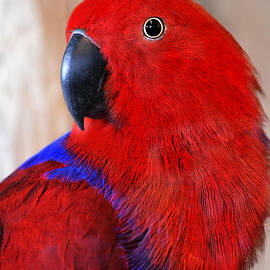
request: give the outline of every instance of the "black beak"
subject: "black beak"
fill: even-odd
[[[103,88],[106,75],[106,63],[98,47],[93,44],[88,37],[83,34],[74,32],[70,39],[63,58],[61,73],[61,83],[64,96],[68,109],[77,125],[84,131],[84,117],[87,117],[97,119],[106,117],[105,98]]]

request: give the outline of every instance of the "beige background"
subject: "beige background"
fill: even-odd
[[[80,0],[0,0],[0,24],[1,28],[0,43],[0,179],[6,176],[27,158],[71,128],[71,119],[65,107],[62,96],[59,77],[61,60],[65,47],[65,27],[70,11]],[[270,96],[270,0],[197,0],[202,4],[229,30],[248,53],[260,74],[262,83],[266,96],[262,99],[266,112],[270,115],[269,97]],[[270,270],[270,246],[268,242],[268,246],[255,269],[260,270]]]

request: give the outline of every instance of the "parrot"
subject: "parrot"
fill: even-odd
[[[257,259],[257,253],[262,249],[265,238],[264,225],[269,214],[268,139],[263,129],[266,118],[258,97],[262,90],[258,81],[258,75],[247,55],[230,33],[199,4],[191,0],[84,0],[73,11],[68,21],[66,33],[67,45],[63,58],[61,72],[61,84],[66,105],[74,121],[71,130],[26,161],[0,184],[0,269],[11,270],[15,269],[118,270],[235,270],[250,269]]]

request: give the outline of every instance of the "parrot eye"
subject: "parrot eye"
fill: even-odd
[[[162,19],[157,17],[152,17],[148,19],[147,19],[143,26],[143,33],[146,38],[154,40],[159,38],[163,35],[165,31],[165,27],[164,23]]]

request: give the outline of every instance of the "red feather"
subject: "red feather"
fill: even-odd
[[[0,268],[5,270],[22,269],[32,270],[47,269],[96,269],[123,270],[128,268],[120,260],[123,252],[115,243],[117,220],[110,205],[104,200],[103,196],[99,194],[84,181],[72,183],[65,183],[55,180],[47,181],[42,175],[51,170],[63,167],[55,162],[47,162],[22,171],[17,171],[2,184],[0,190],[0,196],[1,240]]]
[[[102,172],[110,189],[110,195],[104,198],[84,182],[67,184],[56,181],[47,182],[39,177],[48,166],[62,166],[58,164],[44,164],[11,177],[1,186],[2,194],[1,206],[4,231],[1,260],[15,269],[33,262],[36,270],[44,264],[47,269],[59,268],[106,269],[125,269],[127,261],[129,269],[234,270],[245,269],[255,261],[255,250],[261,246],[264,236],[263,224],[268,214],[269,197],[268,152],[267,140],[262,129],[264,114],[255,94],[259,86],[253,69],[245,53],[227,31],[198,5],[188,0],[155,1],[151,0],[125,1],[121,0],[101,1],[85,0],[72,14],[67,31],[67,40],[75,29],[82,29],[101,50],[108,63],[109,75],[104,87],[109,114],[109,120],[86,120],[84,133],[75,124],[66,145],[77,160],[73,167],[93,166]],[[167,28],[164,37],[156,41],[149,41],[142,35],[142,25],[151,16],[162,17]],[[51,242],[57,243],[57,248]]]
[[[118,207],[123,228],[129,227],[129,219],[134,221],[132,238],[148,229],[147,237],[139,250],[146,250],[153,266],[172,269],[209,270],[228,269],[233,270],[245,268],[254,261],[255,249],[261,245],[263,237],[263,224],[268,214],[269,194],[267,147],[261,137],[262,132],[263,112],[255,95],[259,87],[254,71],[245,53],[227,31],[198,5],[190,1],[107,1],[105,7],[103,1],[84,1],[71,16],[67,32],[68,39],[74,29],[83,29],[100,47],[108,62],[110,74],[105,86],[112,122],[101,122],[85,119],[86,132],[82,132],[74,125],[69,145],[79,157],[84,158],[89,154],[91,161],[103,169],[118,197],[111,201],[123,200]],[[154,42],[145,39],[141,32],[142,23],[151,16],[162,17],[166,25],[166,32],[163,38]],[[75,143],[82,146],[72,147]]]

